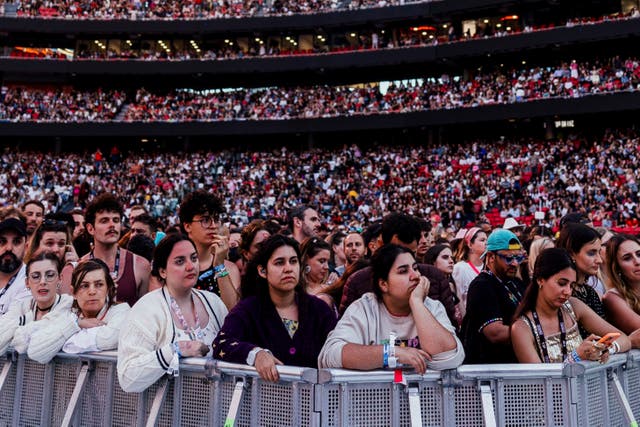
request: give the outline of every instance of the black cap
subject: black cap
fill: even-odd
[[[591,221],[588,217],[581,213],[577,212],[572,212],[574,213],[569,213],[563,216],[560,221],[560,229],[565,228],[563,227],[570,223],[583,224],[587,224]]]
[[[16,232],[22,236],[27,236],[26,227],[24,223],[20,220],[15,218],[10,217],[1,222],[0,223],[0,234],[7,230],[11,230]]]

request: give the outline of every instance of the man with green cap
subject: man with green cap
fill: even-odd
[[[482,256],[484,263],[484,270],[471,282],[468,293],[466,312],[462,325],[461,336],[467,356],[465,362],[470,364],[501,363],[518,363],[511,346],[510,327],[514,313],[524,294],[525,288],[523,282],[516,277],[519,265],[526,258],[522,246],[515,234],[506,229],[497,229],[492,232],[487,241],[486,251]]]

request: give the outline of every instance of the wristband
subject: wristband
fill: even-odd
[[[214,267],[214,272],[217,274],[219,274],[225,271],[226,271],[226,267],[224,263],[219,265],[218,265]]]
[[[383,347],[383,368],[387,368],[389,365],[389,344],[384,344]]]
[[[574,362],[580,362],[581,360],[577,352],[577,350],[573,350],[571,353],[571,356]]]
[[[216,280],[229,276],[229,272],[225,270],[224,270],[221,272],[216,274],[215,277]]]
[[[617,341],[613,343],[608,349],[609,354],[611,355],[615,354],[620,351],[620,348],[618,343]]]
[[[183,358],[183,356],[180,350],[178,342],[173,342],[172,345],[175,353],[179,358]]]
[[[397,366],[397,359],[395,356],[395,346],[396,336],[394,332],[391,332],[389,342],[389,351],[388,366],[391,368],[396,368]]]

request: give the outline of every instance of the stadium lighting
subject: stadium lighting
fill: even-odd
[[[350,36],[352,37],[356,37],[356,34],[355,33],[351,33]]]
[[[489,22],[489,20],[488,19],[484,19],[483,23],[486,24],[490,23]]]

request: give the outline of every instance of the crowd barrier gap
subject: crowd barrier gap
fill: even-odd
[[[362,372],[337,369],[316,369],[279,366],[280,382],[272,383],[261,381],[254,368],[210,359],[187,358],[181,361],[179,377],[165,376],[142,393],[125,393],[118,384],[115,352],[94,353],[79,356],[60,353],[48,364],[40,364],[12,351],[0,359],[0,426],[279,426],[463,426],[637,426],[636,418],[640,416],[640,350],[635,350],[626,354],[615,355],[604,365],[593,362],[573,364],[467,365],[441,372],[427,371],[423,376],[407,370],[404,374],[406,384],[394,383],[394,373],[389,371]]]

